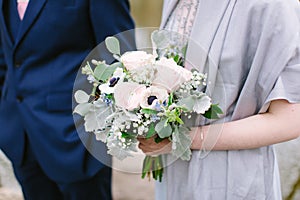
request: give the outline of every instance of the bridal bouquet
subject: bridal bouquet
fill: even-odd
[[[164,55],[158,56],[156,48],[151,54],[144,51],[134,51],[126,52],[121,55],[119,41],[114,37],[108,37],[105,41],[106,47],[113,55],[117,62],[109,65],[102,61],[93,60],[82,68],[82,72],[93,86],[93,90],[90,95],[81,90],[76,91],[74,96],[78,105],[75,107],[74,112],[84,117],[84,127],[87,132],[91,132],[95,134],[96,139],[106,143],[108,149],[108,153],[121,160],[132,155],[132,153],[137,151],[138,137],[155,138],[156,143],[166,138],[172,142],[172,154],[176,157],[185,160],[189,160],[191,156],[191,152],[190,148],[191,140],[188,133],[190,129],[185,124],[184,119],[188,119],[194,113],[210,118],[215,118],[222,112],[217,104],[212,104],[210,97],[200,90],[206,83],[206,75],[194,70],[190,71],[181,66],[183,57],[167,48],[163,49]],[[163,172],[162,160],[160,156],[156,157],[146,156],[143,167],[142,177],[153,175],[153,178],[161,180]],[[159,38],[155,38],[158,32],[153,32],[151,40],[159,43]],[[153,137],[156,133],[158,137]]]

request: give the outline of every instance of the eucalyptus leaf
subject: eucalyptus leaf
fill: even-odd
[[[119,65],[113,65],[109,66],[103,63],[99,65],[95,68],[94,73],[95,78],[100,81],[104,81],[104,82],[108,80],[111,77],[118,66]]]
[[[77,90],[79,91],[76,91],[74,95],[76,102],[80,104],[82,103],[86,103],[88,102],[90,97],[87,93],[82,90]]]
[[[105,43],[108,50],[112,53],[118,55],[120,55],[120,45],[119,40],[115,37],[108,37],[105,39]]]
[[[121,58],[120,60],[121,56],[116,54],[113,54],[113,58],[114,58],[119,61],[121,60]]]
[[[97,80],[100,80],[102,75],[106,69],[107,67],[108,66],[104,63],[100,63],[102,64],[97,65],[94,71],[94,75]]]
[[[124,68],[123,63],[119,62],[115,62],[109,66],[116,69],[117,68],[123,68],[123,66]]]
[[[154,46],[159,49],[164,49],[170,46],[170,33],[168,31],[164,30],[156,30],[152,32],[151,37],[151,38],[153,45]]]
[[[171,136],[172,132],[172,128],[170,124],[168,122],[167,124],[167,119],[164,119],[162,120],[158,123],[157,123],[155,127],[155,131],[156,131],[160,138],[166,138],[170,136]]]
[[[192,97],[194,96],[189,96],[185,98],[179,100],[177,104],[180,106],[184,107],[185,108],[189,111],[193,111],[193,109],[195,102],[195,98]]]

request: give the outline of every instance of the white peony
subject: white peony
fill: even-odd
[[[136,82],[144,84],[151,84],[154,78],[155,78],[156,70],[153,66],[154,65],[148,65],[146,66],[142,66],[144,67],[134,69],[130,71],[130,76],[133,81]]]
[[[163,57],[155,63],[156,70],[157,70],[155,79],[153,80],[152,84],[158,86],[166,88],[169,92],[172,92],[178,89],[181,84],[188,81],[192,79],[192,72],[178,65],[177,64],[173,59],[168,59]]]
[[[114,97],[116,106],[118,106],[124,109],[131,110],[138,108],[139,108],[141,99],[142,99],[142,95],[146,89],[146,86],[138,84],[139,83],[122,82],[115,87]]]
[[[143,66],[152,65],[155,61],[155,56],[151,54],[149,54],[144,51],[132,51],[130,52],[126,52],[126,53],[122,55],[120,59],[124,66],[128,71],[135,70],[133,69],[139,68]]]

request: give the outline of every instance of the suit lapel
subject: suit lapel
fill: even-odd
[[[24,17],[22,22],[20,26],[18,37],[16,39],[15,45],[17,45],[22,39],[26,33],[28,31],[42,9],[44,5],[47,0],[30,0]]]
[[[0,0],[0,8],[1,10],[0,15],[0,19],[1,27],[3,27],[2,33],[3,31],[3,37],[5,37],[8,42],[9,40],[9,43],[12,47],[13,45],[13,41],[11,37],[7,28],[7,23],[6,25],[3,9],[3,0]]]

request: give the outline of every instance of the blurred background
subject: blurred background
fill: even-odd
[[[123,171],[132,171],[139,172],[141,169],[142,157],[136,159],[128,160],[122,163],[116,160],[113,161],[115,170],[113,171],[113,195],[115,200],[150,200],[154,199],[154,182],[146,179],[142,180],[141,178],[141,174],[131,173],[127,173]],[[286,200],[299,200],[300,198],[300,139],[277,145],[276,146],[281,175],[283,199]],[[140,28],[145,27],[158,27],[160,23],[162,4],[162,0],[130,0],[132,14],[136,22],[136,26]],[[11,164],[0,150],[0,200],[22,200],[23,198],[19,185],[16,181],[12,171]],[[123,170],[116,170],[121,168]]]

